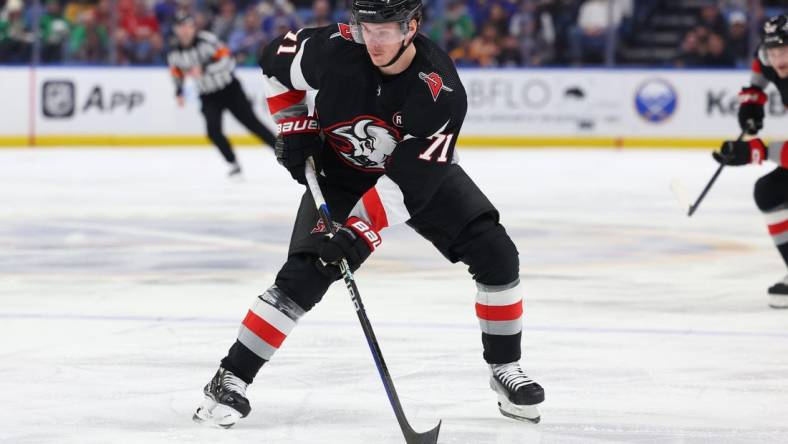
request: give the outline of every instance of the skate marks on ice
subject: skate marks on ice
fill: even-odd
[[[463,164],[497,206],[520,251],[525,294],[525,370],[547,390],[539,426],[510,421],[499,414],[480,356],[478,327],[473,314],[473,285],[461,265],[452,266],[406,228],[384,232],[384,246],[358,274],[359,286],[413,427],[423,429],[442,417],[441,443],[732,442],[784,442],[788,412],[788,329],[785,316],[765,307],[765,288],[783,273],[749,194],[760,169],[727,171],[692,221],[677,211],[668,180],[680,176],[690,189],[701,188],[708,153],[581,151],[464,151]],[[0,152],[0,245],[0,322],[2,326],[0,392],[17,406],[0,418],[0,441],[45,443],[128,442],[400,443],[401,438],[345,292],[338,286],[302,322],[249,391],[253,412],[232,431],[197,429],[189,418],[253,297],[269,285],[288,242],[293,214],[301,191],[267,151],[240,151],[248,180],[243,185],[227,182],[218,159],[209,151],[27,151]]]

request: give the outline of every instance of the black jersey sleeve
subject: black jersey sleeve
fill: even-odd
[[[454,162],[454,147],[467,110],[466,93],[453,66],[446,55],[446,64],[432,63],[423,65],[423,69],[414,71],[408,96],[402,111],[403,130],[405,134],[393,152],[386,166],[386,172],[372,189],[368,190],[352,211],[351,215],[364,219],[377,230],[406,221],[428,205],[438,205],[431,200],[444,179],[450,164]]]
[[[177,98],[183,95],[184,73],[179,67],[174,64],[174,53],[170,53],[168,56],[168,62],[170,73],[172,77],[175,87],[175,92]]]
[[[325,27],[302,29],[296,32],[289,32],[276,38],[264,48],[260,61],[260,66],[263,72],[268,108],[274,120],[308,114],[305,100],[306,92],[318,90],[326,67],[325,61],[330,48],[332,34],[339,31],[337,24]]]

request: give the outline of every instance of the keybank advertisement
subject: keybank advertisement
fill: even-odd
[[[460,72],[468,99],[468,110],[462,134],[476,142],[509,140],[516,141],[561,139],[581,141],[594,138],[647,139],[723,139],[738,136],[737,111],[737,93],[749,80],[747,71],[550,69],[493,70],[471,69]],[[186,106],[177,107],[172,83],[166,68],[41,68],[33,72],[26,68],[3,68],[3,78],[14,81],[0,82],[0,99],[15,106],[3,106],[0,136],[77,138],[109,135],[116,143],[123,143],[123,136],[160,137],[193,142],[204,135],[204,122],[200,113],[200,102],[194,85],[186,81]],[[260,69],[239,69],[238,76],[257,113],[270,127],[274,126],[267,112]],[[785,111],[778,93],[770,88],[764,136],[788,139]],[[227,112],[223,121],[226,133],[234,136],[249,135]],[[430,88],[429,82],[415,78],[413,88]],[[443,91],[442,94],[458,94],[458,91]]]

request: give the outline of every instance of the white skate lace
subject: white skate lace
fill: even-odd
[[[497,378],[500,381],[511,391],[516,391],[522,387],[533,383],[533,381],[526,375],[517,362],[504,364],[495,364],[491,366],[493,373]]]
[[[231,372],[226,370],[222,375],[221,380],[222,386],[226,389],[233,392],[238,393],[243,396],[246,396],[245,391],[247,387],[246,383]]]

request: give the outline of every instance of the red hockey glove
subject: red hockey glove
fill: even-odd
[[[767,157],[767,148],[761,140],[756,138],[749,141],[729,141],[723,142],[719,152],[714,152],[713,156],[716,161],[725,165],[738,166],[754,163],[762,163]]]
[[[764,114],[764,105],[768,98],[761,88],[753,86],[742,89],[738,96],[740,104],[738,115],[739,124],[742,130],[751,135],[757,134],[763,128]]]

